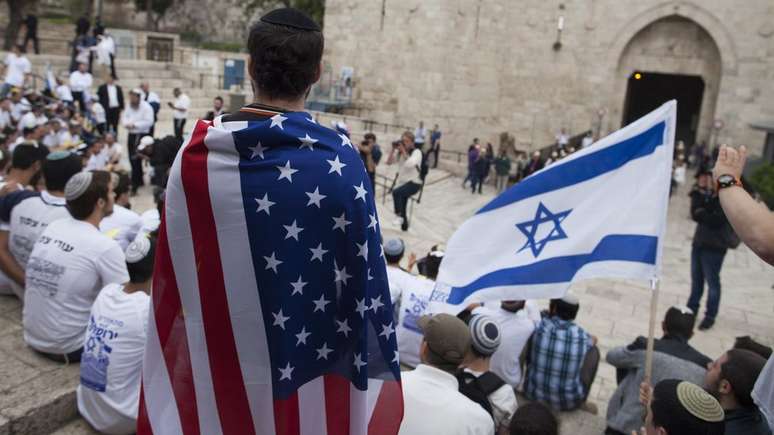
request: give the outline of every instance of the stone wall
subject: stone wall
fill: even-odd
[[[475,135],[495,143],[499,132],[511,131],[519,148],[537,148],[551,143],[556,132],[563,127],[574,133],[596,126],[602,109],[601,129],[603,134],[620,127],[628,77],[636,70],[702,74],[707,85],[702,108],[698,140],[709,140],[713,119],[721,119],[726,126],[717,133],[717,142],[743,143],[760,152],[764,134],[750,129],[748,123],[774,118],[774,4],[769,0],[717,0],[671,1],[569,0],[563,3],[530,0],[326,0],[326,58],[337,72],[342,66],[355,67],[355,103],[363,115],[381,121],[413,125],[423,119],[428,126],[438,122],[445,133],[445,148],[463,150]],[[561,49],[554,51],[559,17],[565,17]]]

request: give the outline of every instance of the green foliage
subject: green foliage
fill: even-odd
[[[767,205],[770,208],[774,208],[774,163],[765,163],[754,170],[749,179],[751,185],[760,195],[762,199]]]
[[[234,52],[239,52],[244,51],[244,44],[236,42],[221,42],[205,41],[201,43],[200,42],[199,47],[203,49]]]
[[[325,6],[325,0],[247,0],[245,3],[245,11],[250,15],[257,9],[271,10],[280,7],[293,7],[303,11],[309,15],[322,26]]]
[[[163,16],[166,12],[172,5],[174,2],[174,0],[150,0],[151,8],[152,12],[159,16]],[[137,11],[146,11],[147,0],[134,0],[135,5]]]

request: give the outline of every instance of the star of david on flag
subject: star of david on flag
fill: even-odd
[[[157,252],[137,431],[139,435],[226,434],[269,435],[336,434],[397,435],[403,411],[396,338],[374,195],[361,158],[347,137],[316,124],[308,113],[288,111],[246,121],[198,121],[171,168]]]
[[[574,281],[591,278],[620,278],[648,281],[659,278],[671,177],[677,102],[671,101],[635,122],[584,149],[537,172],[501,194],[461,225],[449,241],[432,300],[462,306],[472,302],[562,297]]]

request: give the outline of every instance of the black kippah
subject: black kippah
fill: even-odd
[[[266,23],[284,26],[306,31],[321,31],[320,26],[305,13],[295,8],[280,8],[272,11],[263,16],[259,21]]]

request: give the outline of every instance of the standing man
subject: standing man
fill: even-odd
[[[213,101],[213,109],[207,113],[203,119],[209,121],[213,121],[217,117],[226,113],[223,108],[224,102],[221,96],[216,96]]]
[[[502,150],[498,158],[494,162],[495,169],[496,175],[496,184],[497,192],[500,193],[504,191],[507,187],[510,173],[511,169],[511,160],[507,154],[506,150]]]
[[[402,231],[408,231],[407,208],[408,199],[420,190],[422,183],[420,176],[420,166],[422,162],[422,153],[419,149],[415,147],[416,140],[414,136],[411,132],[407,131],[403,135],[401,141],[398,146],[393,148],[388,159],[388,164],[392,164],[397,160],[399,164],[397,183],[398,187],[392,191],[395,213],[398,217],[395,224],[401,226]],[[396,151],[399,153],[396,157]]]
[[[556,136],[556,142],[558,149],[562,150],[565,149],[569,142],[569,137],[567,133],[565,128],[562,128],[558,134]]]
[[[172,167],[165,196],[166,207],[160,233],[146,348],[137,435],[164,433],[170,419],[182,419],[182,425],[203,423],[202,433],[284,433],[309,423],[308,429],[330,422],[357,433],[367,433],[369,421],[387,434],[397,434],[402,407],[396,342],[384,260],[381,255],[376,206],[361,159],[349,138],[314,122],[303,107],[310,88],[320,77],[324,42],[320,26],[299,10],[284,7],[270,12],[250,28],[247,45],[254,103],[212,122],[198,121]],[[178,377],[164,389],[151,388],[167,379],[166,361],[213,361],[212,368],[232,379],[217,394],[217,409],[200,396],[193,400],[178,393],[193,392],[200,379],[188,376]],[[332,386],[349,397],[329,407],[314,405],[315,416],[298,415],[308,407],[292,398],[305,396],[309,380],[323,389]],[[378,398],[377,408],[396,412],[376,422],[365,411]],[[161,349],[158,335],[183,345]],[[173,276],[197,281],[199,285],[177,285]],[[379,390],[369,386],[369,379],[379,379]]]
[[[427,134],[427,130],[424,126],[423,121],[420,121],[418,126],[414,133],[414,141],[415,147],[421,150],[425,143]]]
[[[137,147],[142,136],[148,135],[153,123],[153,109],[147,102],[141,100],[142,94],[142,90],[138,89],[133,89],[130,93],[130,103],[123,112],[121,119],[121,125],[129,131],[127,143],[131,166],[132,188],[132,193],[136,194],[138,188],[144,184],[143,173],[142,160],[137,154]]]
[[[93,83],[93,76],[87,71],[88,65],[85,63],[78,63],[78,69],[70,74],[69,80],[69,84],[74,101],[78,104],[78,108],[81,113],[85,113],[86,109],[85,101]]]
[[[154,92],[150,91],[148,82],[141,83],[142,96],[142,100],[146,101],[152,108],[153,114],[153,123],[150,128],[149,133],[153,137],[155,130],[155,124],[158,118],[158,113],[160,109],[161,105],[161,101],[158,95]]]
[[[117,85],[113,77],[109,76],[104,84],[98,87],[97,93],[99,101],[106,113],[107,127],[109,131],[117,135],[118,133],[118,126],[121,114],[124,108],[124,98],[121,86]]]
[[[189,107],[190,109],[190,98],[178,88],[174,88],[173,92],[175,99],[174,103],[168,101],[168,106],[173,110],[174,134],[177,139],[182,140],[184,129]]]
[[[720,273],[728,245],[724,237],[724,231],[731,231],[726,217],[721,207],[712,177],[711,169],[700,169],[697,178],[697,182],[690,193],[691,201],[691,216],[697,224],[693,239],[691,257],[691,292],[687,305],[693,312],[698,314],[700,304],[704,291],[704,284],[707,283],[708,291],[705,316],[699,326],[699,330],[707,330],[713,327],[719,309],[721,290]]]
[[[25,19],[24,24],[26,29],[25,34],[24,44],[25,52],[29,40],[32,40],[35,54],[40,54],[39,49],[39,42],[37,34],[37,29],[38,21],[37,17],[33,13],[29,13]]]
[[[31,63],[24,54],[21,46],[14,44],[11,53],[8,54],[4,62],[5,68],[5,77],[4,82],[0,91],[0,98],[4,98],[12,88],[17,88],[22,89],[29,77],[31,72]]]
[[[440,147],[441,146],[440,141],[442,134],[439,128],[438,124],[435,124],[430,136],[431,147],[429,151],[433,152],[434,155],[433,168],[437,168],[438,162],[439,157]]]

